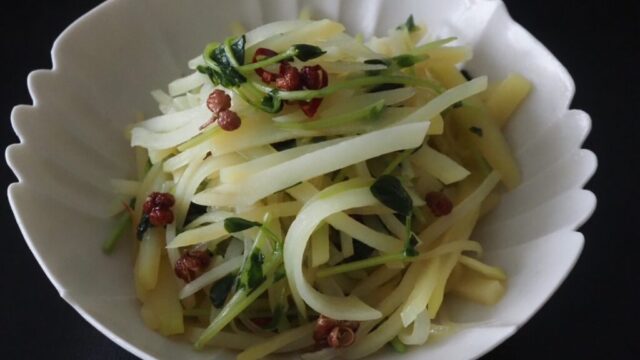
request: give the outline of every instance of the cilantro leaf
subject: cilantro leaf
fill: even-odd
[[[376,65],[383,65],[389,67],[390,65],[389,61],[384,59],[369,59],[364,61],[365,64]],[[364,73],[368,76],[374,76],[382,74],[383,70],[368,70]]]
[[[420,28],[415,24],[414,20],[413,15],[410,15],[407,19],[404,24],[400,25],[396,28],[397,30],[406,29],[410,33],[417,31]]]
[[[281,111],[284,105],[284,104],[277,94],[277,90],[275,90],[270,92],[262,98],[261,105],[263,110],[269,113],[277,113]]]
[[[412,66],[419,62],[425,60],[425,56],[419,56],[408,54],[402,54],[391,58],[391,61],[400,68],[404,68]]]
[[[264,256],[259,249],[255,249],[251,254],[249,258],[248,268],[243,273],[241,277],[241,284],[247,288],[247,289],[252,290],[259,286],[265,279],[264,273],[263,272]]]
[[[373,93],[377,92],[386,91],[397,89],[406,87],[402,84],[394,83],[383,83],[372,87],[365,92],[369,93]]]
[[[323,50],[319,47],[306,44],[297,44],[292,46],[294,50],[295,55],[294,56],[301,61],[305,62],[309,60],[314,59],[321,56],[327,52]]]
[[[245,35],[241,35],[243,36],[237,38],[231,45],[231,48],[235,59],[239,65],[244,65],[245,59],[245,51],[246,39]]]
[[[223,306],[234,283],[235,279],[234,275],[229,274],[221,279],[214,283],[210,290],[209,295],[210,300],[213,306],[219,309]]]
[[[225,230],[229,233],[234,233],[243,231],[255,227],[259,227],[263,225],[260,223],[237,217],[231,217],[224,220],[224,226]]]
[[[391,175],[381,175],[370,188],[371,193],[383,204],[398,213],[404,216],[410,216],[413,206],[413,201],[400,182],[399,179]]]
[[[219,84],[228,88],[236,87],[247,81],[246,77],[239,72],[233,65],[233,63],[228,57],[224,44],[220,45],[211,43],[205,49],[204,56],[209,66],[209,71],[198,68],[199,72],[205,72],[212,80],[213,84]],[[245,36],[237,38],[230,46],[232,55],[238,64],[244,63],[244,56]]]

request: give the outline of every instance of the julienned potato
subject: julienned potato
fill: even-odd
[[[330,20],[311,21],[306,14],[299,20],[274,22],[246,32],[236,23],[233,35],[221,43],[209,43],[202,54],[188,63],[194,73],[169,83],[168,92],[152,91],[162,114],[134,124],[126,130],[138,162],[138,180],[112,180],[119,204],[117,227],[103,248],[110,253],[127,227],[133,228],[136,257],[134,276],[143,319],[148,326],[164,335],[180,335],[200,349],[209,346],[240,350],[238,359],[258,359],[273,353],[298,352],[304,359],[363,358],[388,344],[403,353],[408,345],[422,345],[431,337],[444,336],[454,328],[442,304],[446,294],[455,294],[489,306],[499,301],[507,287],[504,271],[481,262],[482,246],[471,238],[476,223],[499,203],[501,194],[518,186],[521,174],[501,130],[532,87],[524,77],[514,73],[499,83],[489,84],[486,76],[468,80],[458,67],[473,56],[470,48],[451,45],[455,38],[426,41],[426,26],[415,24],[412,16],[385,36],[364,41],[361,36],[347,36],[343,25]],[[230,127],[222,119],[233,121]]]

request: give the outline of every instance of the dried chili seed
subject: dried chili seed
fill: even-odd
[[[287,61],[281,61],[279,67],[279,76],[284,76],[287,71],[292,68],[295,68]]]
[[[313,66],[305,66],[301,69],[301,73],[304,87],[307,89],[313,90],[318,89],[322,87],[322,75],[320,71],[321,67],[318,65]]]
[[[301,73],[302,84],[306,89],[313,90],[317,90],[326,87],[328,84],[328,74],[319,64],[314,66],[306,66],[302,68]],[[300,102],[300,107],[307,117],[313,117],[317,111],[322,102],[322,98],[315,98],[307,102]]]
[[[335,348],[343,348],[347,347],[351,345],[355,342],[356,336],[354,330],[348,327],[344,326],[338,326],[333,328],[327,338],[327,343],[330,347]]]
[[[453,205],[451,201],[447,196],[440,192],[430,192],[425,195],[425,200],[427,204],[434,216],[438,217],[448,215],[453,210]]]
[[[258,48],[255,53],[251,62],[255,63],[265,58],[273,57],[278,53],[270,49],[264,48]],[[257,75],[261,78],[263,82],[268,83],[275,81],[278,77],[278,75],[274,73],[268,71],[262,68],[255,69]]]
[[[159,226],[164,226],[169,224],[173,222],[174,218],[173,212],[167,208],[158,207],[154,207],[149,214],[149,221],[151,225],[161,227]]]
[[[290,66],[281,66],[281,75],[276,81],[276,87],[281,90],[288,91],[293,91],[301,89],[301,84],[300,73],[296,67]]]
[[[304,66],[301,70],[301,75],[303,84],[305,88],[312,90],[316,90],[328,86],[328,75],[326,71],[319,65],[314,66]]]
[[[278,76],[277,74],[264,70],[263,71],[261,74],[261,77],[262,81],[268,84],[277,80]]]
[[[318,71],[314,71],[312,67],[308,66],[304,66],[301,70],[301,74],[302,82],[305,88],[310,89],[317,89],[320,87],[321,83],[320,73]]]
[[[228,109],[231,107],[231,97],[222,90],[216,88],[209,96],[207,100],[207,108],[215,114]]]
[[[174,271],[176,276],[188,283],[192,281],[203,273],[209,266],[211,259],[208,251],[204,250],[189,250],[178,259],[175,265]]]
[[[307,117],[313,117],[316,113],[318,109],[322,102],[322,98],[315,98],[307,102],[301,101],[299,105],[301,110],[304,112]]]
[[[228,131],[233,131],[239,128],[241,124],[241,120],[239,116],[233,111],[229,110],[226,110],[219,113],[218,124],[223,130]]]

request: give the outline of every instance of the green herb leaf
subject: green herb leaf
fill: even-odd
[[[237,217],[232,217],[224,219],[224,226],[225,230],[229,233],[234,233],[243,231],[255,227],[259,227],[263,225],[261,223],[252,221]]]
[[[319,47],[306,44],[297,44],[292,46],[294,50],[295,55],[294,56],[301,61],[305,62],[309,60],[314,59],[321,56],[327,52],[323,50]]]
[[[249,258],[248,268],[245,270],[241,276],[241,284],[248,289],[252,290],[259,286],[265,279],[264,273],[263,272],[264,256],[259,249],[255,249],[251,254]]]
[[[239,86],[247,81],[246,77],[239,72],[233,67],[229,66],[230,67],[222,67],[219,76],[221,85],[227,88],[231,88]]]
[[[391,90],[402,88],[405,86],[403,84],[395,83],[384,83],[375,86],[371,88],[366,92],[371,93],[372,93]]]
[[[412,66],[426,59],[426,56],[420,56],[408,54],[402,54],[404,55],[399,55],[392,58],[391,59],[392,63],[394,64],[400,68],[404,68]]]
[[[414,257],[419,255],[419,252],[414,248],[416,247],[409,247],[404,250],[404,255],[407,257]]]
[[[209,57],[222,68],[223,67],[233,67],[233,62],[228,57],[223,44],[216,47],[210,52]],[[244,64],[244,53],[245,37],[243,36],[238,38],[230,44],[232,51],[232,55],[234,56],[234,60],[240,64]]]
[[[412,211],[413,203],[411,198],[402,185],[398,178],[390,175],[381,175],[370,188],[371,193],[383,204],[398,213],[404,216],[410,216]]]
[[[265,112],[272,113],[277,113],[281,111],[284,105],[281,99],[277,95],[277,90],[275,90],[270,92],[262,99],[261,104],[262,108]]]
[[[231,44],[231,48],[236,61],[240,65],[244,65],[245,55],[245,51],[246,39],[245,35],[242,35],[242,36],[238,38]]]
[[[414,257],[420,254],[419,253],[416,248],[416,247],[419,242],[419,240],[412,231],[411,226],[412,220],[412,216],[410,215],[405,217],[404,221],[405,223],[405,229],[406,235],[403,255],[406,257]]]
[[[199,73],[204,74],[210,76],[211,76],[211,70],[208,66],[202,65],[198,65],[196,68],[196,69]]]
[[[417,31],[420,28],[415,24],[414,20],[413,15],[410,15],[404,24],[400,25],[396,28],[397,30],[406,29],[410,33]]]
[[[215,308],[222,308],[227,299],[235,280],[235,276],[230,274],[221,279],[214,283],[210,290],[209,295],[210,300],[212,304]]]
[[[137,227],[136,236],[137,234],[137,239],[141,241],[143,237],[145,232],[152,226],[150,223],[148,214],[143,214],[139,223]]]
[[[365,64],[378,65],[383,65],[388,67],[391,65],[390,64],[387,60],[383,59],[369,59],[364,61]],[[384,70],[368,70],[364,72],[366,73],[365,74],[369,76],[373,76],[380,75]]]
[[[246,77],[239,72],[233,65],[232,61],[228,57],[224,45],[220,45],[212,43],[205,48],[204,54],[205,60],[209,65],[209,71],[205,72],[211,79],[214,84],[220,84],[225,87],[230,88],[238,86],[247,81]],[[244,63],[244,51],[245,39],[243,35],[237,39],[231,44],[232,54],[236,62],[240,63]],[[198,71],[203,72],[202,71],[199,67]]]

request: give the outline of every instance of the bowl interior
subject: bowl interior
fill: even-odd
[[[461,42],[473,45],[474,59],[465,66],[474,75],[485,74],[497,81],[513,71],[526,75],[534,84],[535,89],[506,131],[523,171],[524,184],[506,196],[498,209],[478,227],[473,238],[485,242],[487,260],[505,268],[510,277],[506,298],[496,306],[488,308],[455,299],[448,303],[454,319],[465,324],[456,335],[402,356],[409,359],[425,357],[473,358],[487,351],[514,332],[546,301],[572,268],[583,246],[583,236],[573,231],[593,212],[596,197],[581,188],[595,170],[596,158],[590,151],[579,149],[590,128],[590,117],[581,111],[567,110],[574,92],[573,81],[562,65],[534,38],[511,19],[501,1],[352,0],[348,1],[242,0],[208,1],[202,0],[107,1],[68,28],[55,43],[53,51],[54,70],[34,71],[27,80],[35,105],[16,107],[11,118],[22,143],[9,147],[6,158],[20,180],[9,188],[9,197],[20,226],[33,253],[62,296],[90,322],[123,347],[144,358],[211,358],[211,354],[195,353],[188,344],[166,339],[143,327],[132,283],[132,259],[125,245],[109,258],[101,253],[100,244],[112,225],[107,216],[111,197],[108,180],[133,176],[133,154],[122,133],[127,123],[133,122],[138,111],[152,116],[158,112],[148,91],[166,86],[169,81],[187,73],[186,62],[202,51],[203,44],[224,38],[232,21],[241,21],[248,29],[274,20],[295,18],[303,6],[309,6],[316,18],[328,17],[344,23],[350,33],[383,34],[410,15],[427,24],[433,37],[458,36]],[[229,353],[218,351],[221,359],[233,358]]]

